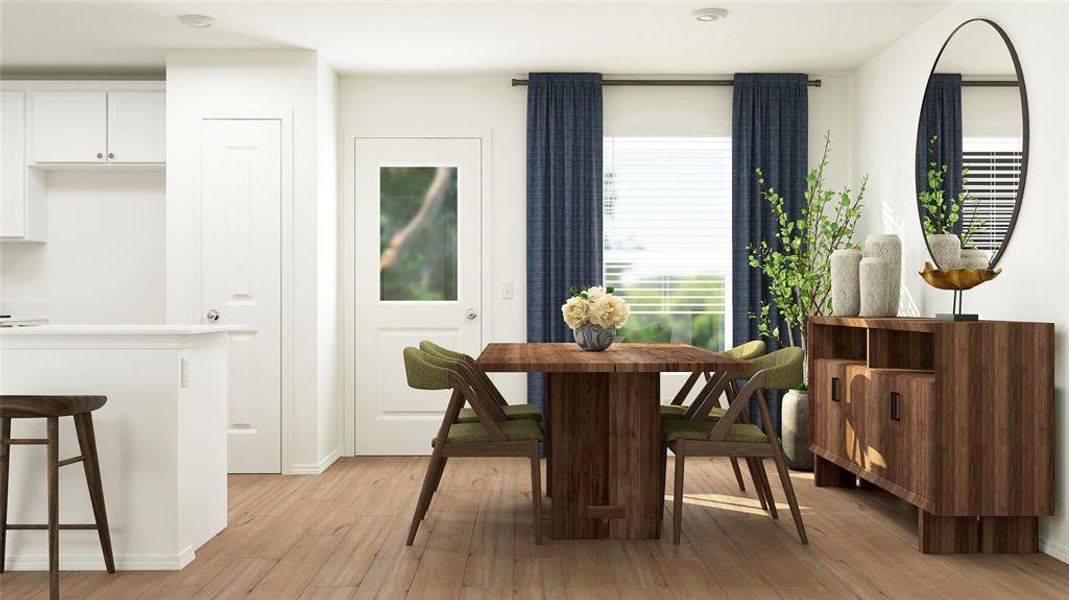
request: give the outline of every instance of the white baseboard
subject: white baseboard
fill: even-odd
[[[182,569],[194,560],[195,554],[193,547],[188,547],[178,555],[115,555],[116,571],[133,571],[152,570],[175,571]],[[72,556],[61,552],[59,562],[61,570],[86,571],[105,571],[104,559],[100,553]],[[5,569],[13,571],[48,571],[49,562],[47,555],[8,555]]]
[[[343,455],[343,449],[339,448],[333,451],[317,463],[311,464],[294,464],[289,474],[302,475],[317,475],[322,473]]]
[[[1040,551],[1064,563],[1069,563],[1069,546],[1053,541],[1047,538],[1040,537],[1039,542],[1039,547]]]

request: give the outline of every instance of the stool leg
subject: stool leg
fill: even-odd
[[[9,470],[10,462],[10,445],[0,442],[0,574],[5,571],[7,519],[8,495]],[[11,418],[1,418],[0,423],[0,439],[11,439]]]
[[[50,592],[50,599],[59,600],[59,555],[58,464],[58,417],[47,417],[47,485],[48,507],[48,532]]]
[[[114,560],[106,512],[97,451],[91,413],[85,413],[74,416],[81,454],[85,459],[83,463],[87,484],[107,572],[111,573],[115,572]]]

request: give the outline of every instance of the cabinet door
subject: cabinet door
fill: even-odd
[[[34,162],[45,163],[106,163],[107,143],[107,95],[103,92],[33,92],[32,117],[30,125],[32,134],[32,157]]]
[[[26,229],[26,182],[27,168],[25,158],[25,101],[23,92],[0,91],[0,237],[24,237]]]
[[[161,163],[165,161],[165,94],[161,92],[111,92],[107,99],[108,161],[112,163]]]
[[[846,387],[842,404],[842,421],[840,425],[844,456],[854,463],[867,469],[869,461],[867,438],[868,433],[866,420],[867,408],[871,403],[872,390],[871,371],[866,365],[854,363],[843,366],[843,379]]]
[[[847,438],[852,441],[856,439],[855,422],[848,416],[853,413],[849,404],[853,399],[850,394],[847,377],[847,367],[864,364],[857,361],[837,359],[816,359],[813,365],[813,371],[810,375],[810,396],[812,401],[814,444],[843,457],[849,457]]]
[[[913,492],[926,495],[927,483],[932,446],[934,375],[896,371],[875,371],[873,393],[866,410],[865,428],[867,436],[869,470]]]

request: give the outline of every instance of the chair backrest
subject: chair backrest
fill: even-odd
[[[447,438],[449,427],[456,422],[465,401],[470,405],[479,421],[487,430],[491,439],[495,441],[504,441],[505,437],[498,424],[506,419],[504,413],[481,388],[480,384],[465,367],[456,361],[448,360],[413,347],[406,347],[403,351],[407,379],[411,388],[428,390],[449,389],[453,390],[438,436],[438,443],[444,444]]]
[[[476,360],[469,355],[444,348],[427,340],[422,340],[420,344],[420,349],[428,353],[464,366],[471,375],[480,381],[485,392],[489,394],[499,406],[505,406],[507,402],[496,386],[486,373],[476,364]]]
[[[732,380],[732,375],[728,373],[720,373],[715,379],[708,381],[688,409],[684,414],[683,419],[689,420],[700,419],[704,419],[719,402],[721,395],[727,390],[729,385]]]
[[[750,399],[755,395],[762,415],[766,432],[770,437],[770,442],[774,435],[771,428],[771,423],[767,421],[768,410],[763,393],[767,376],[767,371],[759,371],[750,377],[749,381],[733,398],[726,412],[712,429],[709,436],[709,441],[723,441],[729,433],[732,426],[737,422],[742,411],[748,408]]]
[[[766,347],[765,341],[756,340],[750,341],[726,350],[720,353],[736,359],[743,360],[751,360],[764,354]],[[704,371],[695,371],[689,376],[670,404],[677,405],[681,405],[690,393],[700,377],[704,374],[706,381],[710,383],[711,377],[711,373]]]
[[[770,389],[797,389],[803,382],[803,371],[805,356],[805,351],[801,348],[792,346],[780,349],[768,354],[752,359],[753,369],[744,378],[761,371],[766,371],[766,382],[763,388]]]
[[[743,360],[749,360],[764,355],[766,351],[766,343],[761,340],[752,340],[724,351],[721,353],[731,357]]]

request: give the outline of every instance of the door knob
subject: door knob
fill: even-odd
[[[478,314],[476,310],[472,308],[469,308],[466,312],[465,316],[469,320],[474,320],[477,316]]]
[[[108,153],[108,158],[110,159],[114,159],[115,157],[114,153]]]
[[[206,313],[206,318],[211,322],[217,322],[221,316],[218,310],[214,309],[209,309]]]
[[[96,156],[96,158],[101,159],[103,158],[103,153],[97,153]]]

